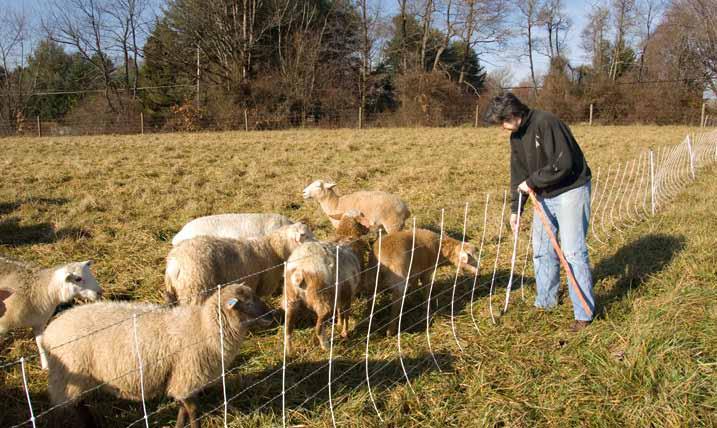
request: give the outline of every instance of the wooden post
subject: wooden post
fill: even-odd
[[[589,115],[589,126],[592,126],[593,122],[593,114],[594,106],[591,102],[590,106]]]
[[[705,127],[706,125],[706,103],[703,102],[701,112],[701,127]]]
[[[41,137],[42,135],[41,128],[41,124],[39,116],[40,115],[36,116],[37,132],[38,137]]]
[[[140,112],[140,131],[141,135],[144,135],[144,119],[143,112]]]
[[[654,153],[651,148],[649,151],[650,172],[651,194],[651,210],[653,217],[655,213],[655,192],[654,169]]]
[[[249,131],[248,118],[248,109],[245,108],[244,111],[244,117],[245,131],[247,132]]]
[[[475,116],[474,127],[477,128],[478,128],[479,124],[479,106],[480,105],[476,104],[475,112]]]
[[[362,129],[363,127],[363,107],[361,106],[359,106],[358,113],[358,129]]]

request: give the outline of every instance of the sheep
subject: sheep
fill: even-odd
[[[361,191],[339,197],[334,190],[336,183],[326,183],[321,180],[316,180],[303,190],[303,199],[315,199],[319,202],[322,209],[327,215],[336,214],[340,215],[351,209],[359,210],[368,218],[372,226],[382,226],[389,234],[403,229],[406,219],[410,217],[410,212],[406,204],[398,197],[392,194],[380,191]],[[340,221],[330,217],[331,224],[336,227]]]
[[[172,240],[172,245],[176,246],[182,241],[202,235],[224,238],[241,239],[247,238],[262,237],[280,227],[293,224],[294,222],[286,217],[278,214],[262,213],[244,213],[240,214],[224,214],[208,216],[197,218],[184,225],[180,231],[176,234]]]
[[[0,316],[1,318],[4,314],[6,310],[4,302],[13,294],[11,290],[7,289],[0,289]]]
[[[43,332],[48,321],[52,316],[58,305],[69,302],[78,296],[84,299],[93,301],[98,299],[102,294],[102,290],[96,279],[90,270],[93,261],[75,262],[46,269],[42,269],[16,261],[0,257],[0,287],[9,290],[12,294],[4,299],[5,312],[0,318],[0,336],[14,329],[31,327],[37,344],[42,368],[47,369],[47,360],[45,351],[42,345]]]
[[[147,303],[103,302],[79,306],[62,313],[48,325],[43,343],[48,351],[49,372],[48,381],[49,396],[53,405],[69,402],[87,427],[95,424],[92,415],[81,399],[83,392],[92,389],[100,389],[121,399],[140,401],[142,396],[138,367],[138,354],[143,362],[144,395],[147,400],[160,396],[169,396],[180,403],[176,427],[183,427],[187,418],[190,426],[198,428],[195,395],[216,380],[221,375],[222,359],[219,341],[219,312],[221,312],[224,342],[224,359],[228,364],[238,355],[243,338],[250,327],[257,326],[265,327],[271,324],[270,310],[249,287],[242,284],[230,284],[215,292],[201,305],[184,305],[170,308]]]
[[[339,262],[338,297],[336,302],[337,322],[342,328],[341,335],[345,339],[348,335],[351,301],[362,283],[363,261],[365,252],[370,251],[370,246],[359,238],[368,232],[368,220],[360,213],[349,212],[341,219],[333,242],[311,242],[303,244],[294,251],[287,262],[285,281],[285,300],[281,303],[285,311],[286,345],[287,354],[292,354],[291,337],[293,330],[293,315],[303,303],[317,315],[315,333],[321,347],[326,350],[328,344],[324,326],[326,320],[333,314],[336,289],[336,254],[338,249]]]
[[[277,266],[288,259],[292,251],[302,243],[315,238],[310,229],[304,223],[295,223],[275,230],[265,237],[248,239],[236,239],[201,236],[181,242],[168,253],[165,275],[165,298],[168,303],[200,303],[206,299],[206,291],[219,284],[227,283],[244,277],[246,284],[260,296],[268,296],[273,294],[281,284],[283,269]]]
[[[440,235],[425,229],[416,229],[415,246],[409,286],[414,289],[418,284],[419,279],[424,286],[430,283],[437,257],[440,264],[448,262],[476,275],[476,250],[473,245],[445,236],[440,247],[440,258],[439,253]],[[388,288],[392,291],[391,319],[387,331],[387,336],[395,335],[402,297],[406,283],[412,250],[413,231],[407,230],[386,235],[381,241],[380,250],[381,257],[380,262],[379,284],[383,289]],[[379,243],[375,242],[373,246],[373,254],[379,254]]]

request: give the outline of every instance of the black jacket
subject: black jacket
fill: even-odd
[[[591,173],[583,154],[569,128],[559,119],[550,113],[532,109],[524,118],[518,130],[510,135],[511,153],[511,177],[512,213],[518,213],[518,195],[517,186],[526,179],[528,184],[538,195],[545,197],[553,197],[572,189],[579,187],[590,181]],[[524,198],[521,206],[525,207]]]

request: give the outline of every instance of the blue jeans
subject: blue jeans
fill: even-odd
[[[586,238],[589,229],[591,182],[551,198],[541,198],[543,209],[551,225],[553,233],[557,232],[563,253],[571,268],[584,298],[591,312],[594,313],[595,304]],[[539,308],[550,309],[557,305],[561,266],[540,218],[536,213],[533,220],[533,257],[537,290],[535,306]],[[567,283],[576,321],[588,321],[593,318],[583,307],[579,297],[572,286]]]

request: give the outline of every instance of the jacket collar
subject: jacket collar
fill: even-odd
[[[518,129],[517,133],[524,133],[528,126],[529,126],[532,119],[534,110],[530,109],[521,122],[521,124]]]

